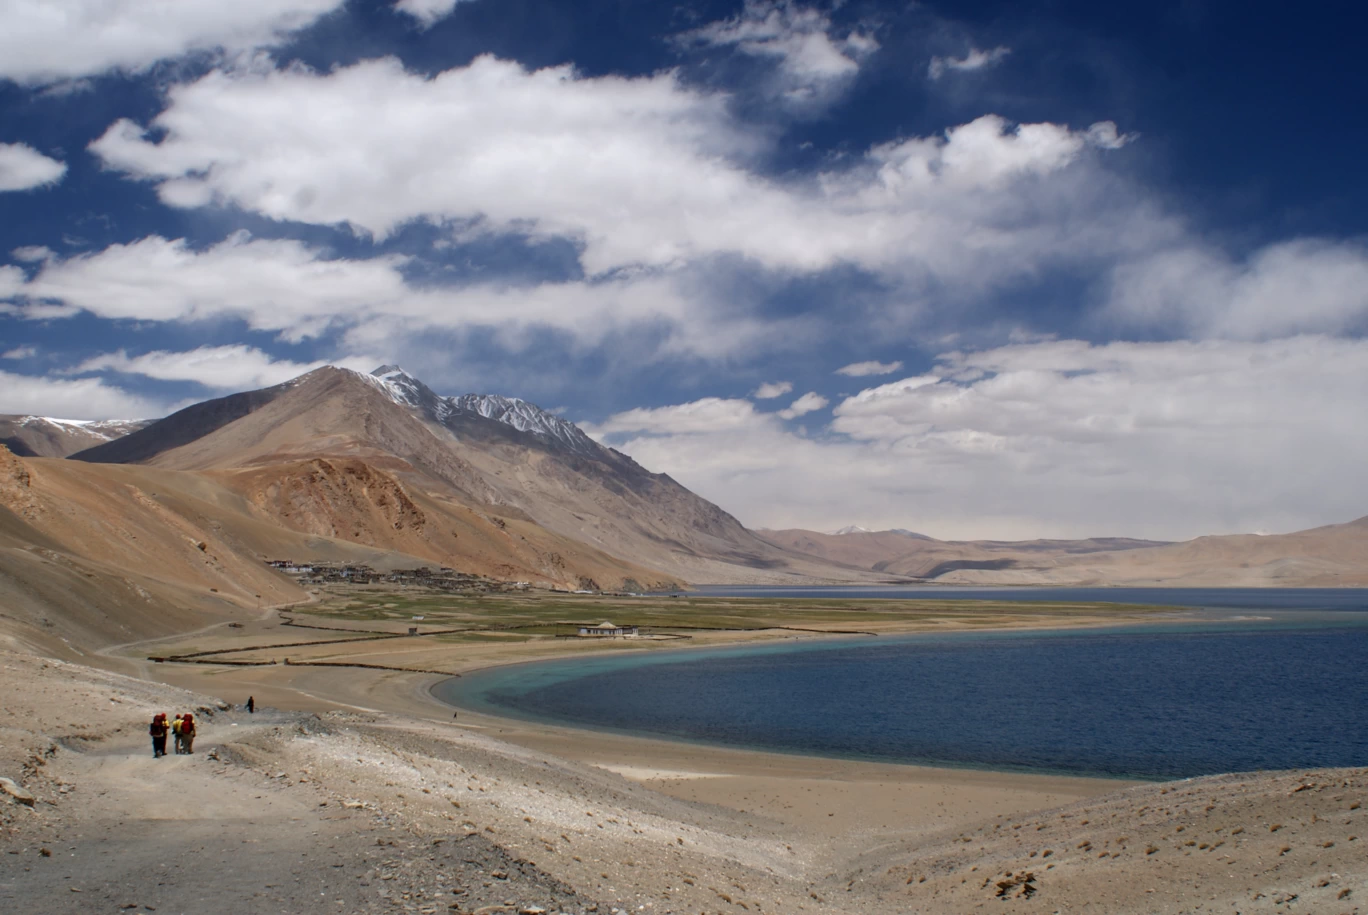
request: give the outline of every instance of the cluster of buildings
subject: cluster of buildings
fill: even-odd
[[[312,584],[338,583],[360,585],[385,583],[423,587],[436,590],[458,592],[520,591],[530,588],[529,582],[505,582],[444,567],[433,569],[426,567],[411,569],[399,569],[383,572],[364,565],[353,565],[322,563],[297,563],[292,560],[269,560],[268,565],[298,579],[301,583]]]

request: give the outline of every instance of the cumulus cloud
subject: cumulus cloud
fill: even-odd
[[[1125,143],[1112,122],[1100,122],[1081,132],[1050,123],[1014,125],[997,115],[984,115],[969,123],[946,130],[945,137],[921,138],[876,147],[870,155],[880,163],[881,188],[906,192],[931,189],[936,183],[964,189],[999,187],[1004,181],[1025,175],[1044,176],[1070,165],[1089,144],[1113,150]]]
[[[1361,244],[1318,239],[1302,239],[1263,247],[1242,261],[1198,243],[1162,250],[1144,259],[1118,267],[1111,276],[1110,316],[1128,325],[1207,337],[1258,339],[1312,332],[1361,332],[1368,328],[1368,248]]]
[[[792,402],[788,408],[778,411],[777,415],[784,419],[792,419],[803,416],[821,409],[830,402],[826,398],[814,392],[808,392]]]
[[[808,102],[827,96],[850,81],[858,72],[861,60],[879,49],[878,41],[868,32],[852,30],[839,37],[828,15],[820,10],[784,0],[748,0],[742,12],[730,19],[714,22],[680,36],[682,43],[708,47],[734,47],[746,55],[774,60],[780,75],[774,86],[779,94],[793,101]]]
[[[458,4],[468,0],[397,0],[393,7],[398,11],[413,17],[425,28],[450,15]]]
[[[234,205],[273,219],[352,227],[381,238],[416,218],[452,222],[466,234],[483,232],[570,238],[582,246],[581,265],[592,275],[639,266],[669,268],[719,255],[738,256],[766,268],[817,271],[843,263],[984,278],[1035,269],[1041,258],[1057,259],[1118,242],[1126,233],[1087,230],[1069,191],[1024,202],[1009,195],[1012,182],[1050,177],[1117,132],[1099,126],[1078,131],[1056,124],[1014,124],[990,115],[934,136],[881,145],[836,171],[780,182],[759,173],[749,164],[770,138],[733,119],[723,97],[685,87],[671,72],[634,79],[580,76],[567,66],[529,72],[515,63],[484,57],[433,77],[408,73],[397,60],[369,61],[319,74],[301,68],[215,72],[169,91],[167,108],[146,127],[121,119],[89,147],[108,167],[156,183],[162,201],[175,207]]]
[[[26,190],[58,183],[67,172],[67,164],[44,155],[26,144],[0,144],[0,191],[13,191]]]
[[[785,382],[769,382],[761,384],[754,392],[752,396],[758,399],[774,399],[792,391],[793,387],[791,382],[783,381]]]
[[[169,108],[150,125],[165,135],[155,140],[130,120],[119,121],[90,147],[109,167],[158,182],[162,200],[176,207],[228,202],[276,219],[347,225],[383,237],[405,222],[422,217],[478,221],[475,230],[532,232],[584,239],[587,263],[596,271],[636,262],[669,263],[688,253],[704,230],[714,228],[720,206],[765,191],[749,188],[748,175],[725,158],[750,143],[728,121],[721,99],[690,91],[669,74],[639,79],[578,77],[569,66],[529,72],[516,63],[483,57],[432,78],[406,72],[396,59],[369,61],[321,75],[303,70],[217,72],[171,91]]]
[[[861,377],[890,374],[899,370],[903,367],[902,361],[896,361],[885,363],[878,361],[866,361],[847,365],[838,369],[833,373],[853,377]]]
[[[177,58],[191,52],[217,50],[232,52],[274,46],[296,31],[344,5],[345,0],[236,0],[230,3],[186,2],[182,0],[0,0],[0,78],[27,84],[41,84],[98,75],[115,70],[138,72],[161,60]]]
[[[150,418],[164,415],[172,406],[165,401],[139,396],[95,378],[73,379],[23,375],[0,371],[0,413],[37,415],[69,419],[92,420],[116,418],[133,419]]]
[[[665,423],[648,433],[610,436],[615,446],[721,504],[753,526],[828,529],[858,516],[875,528],[913,528],[944,538],[1127,535],[1177,539],[1215,532],[1298,529],[1360,516],[1368,505],[1368,484],[1357,459],[1368,444],[1368,428],[1351,420],[1368,400],[1368,341],[1305,336],[1284,340],[1088,344],[1072,340],[1013,345],[976,353],[947,353],[934,373],[867,389],[837,404],[830,429],[819,435],[801,435],[776,423],[773,414],[737,412],[731,425],[675,435]]]
[[[933,80],[938,80],[948,71],[964,72],[980,70],[998,64],[1011,53],[1010,48],[999,46],[987,51],[973,48],[962,58],[933,56],[928,68],[928,76]]]
[[[69,369],[66,374],[78,375],[106,371],[137,375],[161,380],[194,382],[218,390],[240,390],[266,387],[281,383],[327,364],[370,372],[380,361],[370,356],[354,356],[333,360],[300,363],[285,359],[277,359],[255,347],[234,344],[218,346],[205,346],[189,351],[154,351],[132,356],[123,350],[92,357]]]
[[[32,316],[48,316],[51,301],[105,318],[162,321],[198,320],[226,316],[241,318],[259,329],[291,331],[297,337],[319,332],[340,316],[402,297],[406,289],[399,270],[404,258],[388,257],[365,260],[324,260],[319,252],[295,240],[260,240],[237,234],[222,243],[197,251],[182,240],[170,240],[155,236],[68,259],[50,259],[17,293],[30,300],[24,311]]]
[[[0,354],[0,358],[15,360],[25,359],[30,358],[37,354],[37,350],[35,346],[28,345],[12,348]]]

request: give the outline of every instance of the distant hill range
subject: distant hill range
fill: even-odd
[[[855,569],[943,584],[995,586],[999,585],[1256,587],[1277,586],[1368,586],[1368,519],[1281,535],[1243,535],[1209,536],[1178,543],[1118,538],[1095,538],[1080,540],[984,541],[943,541],[901,530],[875,532],[849,527],[833,534],[800,530],[758,531],[759,535],[780,548]]]
[[[82,421],[20,415],[0,415],[0,443],[17,456],[62,457],[112,441],[148,425],[155,420],[122,420]]]

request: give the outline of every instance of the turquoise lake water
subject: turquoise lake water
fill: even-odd
[[[1165,621],[1101,630],[1022,633],[949,633],[899,637],[790,642],[688,652],[635,652],[501,668],[439,683],[433,693],[458,706],[588,728],[784,752],[908,763],[1158,779],[1263,769],[1368,765],[1368,595],[1367,590],[1173,591],[1170,601],[1152,589],[1128,589],[1053,589],[1043,600],[1096,600],[1096,590],[1113,600],[1205,607],[1194,622]],[[1002,598],[1003,590],[954,592]]]

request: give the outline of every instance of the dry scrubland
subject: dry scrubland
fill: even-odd
[[[1225,776],[1157,785],[929,769],[780,756],[586,733],[463,714],[456,722],[425,691],[436,677],[362,668],[153,664],[144,655],[349,637],[286,625],[273,613],[100,657],[142,678],[36,656],[15,638],[0,650],[0,771],[34,794],[34,806],[0,797],[0,909],[5,911],[400,912],[903,913],[1014,912],[1360,912],[1367,889],[1368,769]],[[590,644],[553,637],[559,621],[604,617],[682,633],[681,621],[734,629],[691,630],[695,643],[758,637],[816,637],[796,629],[887,631],[972,625],[1084,625],[1116,618],[1101,607],[907,606],[630,599],[607,603],[559,596],[478,601],[378,590],[323,593],[298,623],[392,631],[412,625],[468,631],[288,650],[385,661],[445,659],[448,670],[550,654],[677,647],[679,642]],[[194,756],[152,760],[144,728],[153,711],[198,710],[202,729]],[[252,716],[225,706],[251,693],[267,708]],[[257,648],[226,657],[269,657],[284,650]],[[780,623],[795,629],[736,630]]]

